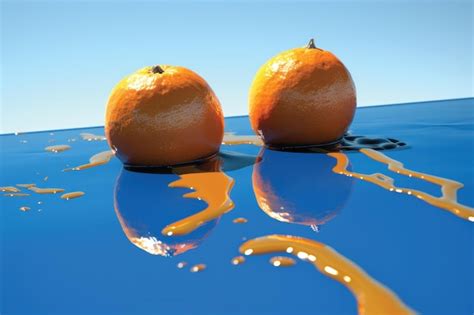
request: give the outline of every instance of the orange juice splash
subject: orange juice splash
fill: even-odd
[[[18,187],[10,186],[6,186],[4,187],[0,187],[0,191],[3,192],[15,193],[20,192],[20,189],[16,188]]]
[[[296,264],[296,262],[293,258],[281,256],[273,256],[269,261],[273,266],[278,267],[288,267],[292,266]]]
[[[169,187],[177,187],[194,189],[195,190],[182,196],[185,198],[194,198],[206,202],[208,206],[202,211],[166,226],[162,231],[162,234],[169,236],[175,235],[179,236],[191,233],[202,225],[219,217],[234,208],[234,204],[229,195],[233,185],[234,180],[222,172],[204,172],[200,173],[195,173],[181,174],[179,179],[169,184]]]
[[[245,261],[245,257],[241,256],[237,256],[233,258],[232,257],[231,263],[234,265],[239,265],[244,263]]]
[[[243,135],[225,134],[223,139],[222,144],[227,145],[234,145],[249,144],[259,146],[263,146],[263,142],[260,137],[259,137],[255,135]]]
[[[65,169],[62,171],[77,171],[86,169],[105,164],[107,164],[111,159],[114,155],[114,153],[112,150],[108,150],[96,154],[92,156],[89,160],[89,163],[84,164],[74,167]]]
[[[371,149],[362,149],[359,151],[376,161],[387,165],[390,171],[410,177],[414,177],[441,186],[442,196],[437,197],[419,190],[400,187],[396,186],[392,178],[380,173],[370,174],[364,174],[346,170],[349,162],[348,157],[342,153],[328,153],[328,155],[334,157],[337,161],[337,165],[333,168],[333,172],[357,178],[372,183],[388,190],[409,195],[414,196],[436,207],[446,210],[463,219],[474,222],[474,208],[458,203],[457,198],[457,191],[465,185],[461,183],[453,180],[415,171],[405,168],[401,162],[390,158],[382,153]]]
[[[414,314],[414,311],[407,306],[392,292],[386,287],[371,277],[355,264],[328,246],[322,243],[294,236],[276,235],[270,235],[246,241],[240,248],[240,252],[246,255],[258,254],[285,253],[292,254],[305,261],[312,263],[322,274],[335,280],[346,286],[354,295],[357,301],[358,307],[358,312],[360,315],[399,314]]]
[[[56,145],[52,146],[49,146],[45,147],[45,151],[56,153],[62,152],[67,150],[71,149],[71,146],[67,145]]]
[[[64,189],[60,188],[41,188],[34,186],[32,186],[27,189],[29,190],[39,194],[55,194],[57,193],[64,192]]]
[[[232,222],[236,224],[244,224],[248,222],[248,220],[246,218],[242,217],[237,217],[239,218],[235,218]]]
[[[72,192],[61,195],[61,199],[69,200],[71,199],[78,198],[84,195],[85,193],[81,191],[75,191],[77,192]]]

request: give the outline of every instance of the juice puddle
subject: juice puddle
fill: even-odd
[[[6,186],[4,187],[0,187],[0,191],[2,192],[6,192],[15,193],[20,192],[20,189],[16,188],[18,187],[10,186]]]
[[[167,226],[162,230],[162,234],[169,236],[176,235],[178,236],[188,234],[195,230],[204,224],[219,217],[234,208],[234,204],[230,198],[229,194],[234,182],[233,179],[222,172],[205,172],[201,173],[192,173],[179,175],[180,179],[169,184],[169,187],[177,187],[194,189],[195,190],[182,196],[185,198],[193,198],[204,201],[208,204],[207,208],[200,212],[173,223]]]
[[[272,149],[288,151],[327,152],[327,150],[334,151],[358,150],[364,148],[368,148],[378,150],[385,150],[394,149],[406,146],[406,143],[392,138],[373,138],[365,136],[347,134],[339,141],[326,144],[279,147],[275,147]],[[249,144],[259,146],[263,146],[265,145],[262,139],[256,135],[238,135],[226,133],[221,144],[228,145],[234,145]]]
[[[52,146],[49,146],[45,147],[45,151],[56,153],[62,152],[67,150],[71,149],[71,146],[67,145],[56,145]]]
[[[402,163],[387,156],[379,152],[369,149],[362,149],[359,151],[376,161],[387,164],[390,171],[410,177],[418,178],[431,183],[441,185],[442,197],[437,197],[416,189],[411,189],[395,186],[393,178],[387,176],[379,173],[371,174],[364,174],[346,170],[349,162],[348,157],[342,153],[328,153],[329,156],[334,157],[337,161],[337,165],[333,168],[333,172],[360,179],[377,185],[390,191],[414,196],[434,206],[448,211],[463,219],[474,222],[474,208],[457,203],[457,191],[465,185],[461,183],[453,180],[415,171],[405,168]]]
[[[24,188],[27,188],[32,187],[37,185],[33,183],[32,183],[30,184],[16,184],[16,186]]]
[[[34,186],[32,186],[27,189],[29,190],[39,194],[55,194],[57,193],[64,192],[64,189],[60,188],[41,188]]]
[[[101,165],[108,163],[114,155],[114,153],[112,150],[108,150],[96,154],[92,156],[89,160],[89,163],[80,165],[75,167],[65,169],[62,171],[77,171],[82,170]]]
[[[106,139],[106,137],[101,135],[97,135],[90,133],[80,133],[80,135],[83,140],[90,141],[105,141]]]
[[[296,264],[296,261],[293,259],[289,257],[279,256],[274,256],[269,260],[270,264],[271,264],[276,267],[288,267],[292,266]]]
[[[191,267],[190,271],[194,273],[200,272],[206,269],[207,266],[204,264],[198,264]]]
[[[234,265],[240,265],[244,263],[245,261],[245,257],[241,256],[238,256],[234,257],[231,261],[231,263]]]
[[[68,200],[76,198],[78,198],[84,195],[85,193],[81,191],[75,191],[77,192],[72,192],[64,194],[59,198],[63,199]]]
[[[234,218],[233,223],[238,224],[243,224],[248,222],[248,220],[246,218],[240,217],[235,219]]]
[[[275,235],[271,235],[250,240],[241,245],[239,251],[246,255],[285,252],[295,255],[299,258],[311,263],[323,274],[339,282],[347,287],[354,295],[357,301],[359,314],[414,314],[414,312],[407,306],[392,292],[387,288],[372,278],[359,267],[352,262],[341,255],[331,248],[319,242],[293,236]]]
[[[250,144],[258,146],[263,146],[264,144],[260,137],[259,137],[255,135],[243,135],[225,134],[223,139],[222,144],[227,145],[233,145]]]

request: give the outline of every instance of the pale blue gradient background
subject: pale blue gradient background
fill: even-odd
[[[415,2],[254,2],[125,2],[41,2],[3,1],[1,14],[2,76],[1,132],[25,131],[102,125],[108,95],[113,86],[124,76],[143,66],[157,64],[170,64],[188,67],[202,75],[210,84],[220,99],[226,116],[246,114],[248,88],[256,71],[267,59],[281,51],[306,44],[310,37],[316,37],[317,45],[336,54],[347,65],[357,86],[359,106],[473,96],[472,75],[473,7],[471,1]]]

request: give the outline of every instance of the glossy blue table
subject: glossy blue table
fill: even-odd
[[[241,265],[236,266],[230,263],[244,240],[271,234],[290,234],[316,240],[333,248],[394,292],[406,305],[423,314],[470,314],[474,312],[473,223],[414,197],[392,192],[365,181],[331,172],[336,160],[324,154],[269,151],[253,145],[222,145],[224,172],[235,181],[230,196],[236,207],[218,219],[204,225],[188,235],[176,237],[162,235],[161,231],[166,225],[204,209],[207,205],[202,201],[181,197],[190,189],[167,186],[180,178],[175,174],[138,173],[125,170],[115,157],[109,163],[80,171],[62,171],[67,168],[86,163],[92,155],[108,149],[107,141],[85,141],[79,133],[103,134],[103,127],[0,136],[1,164],[0,186],[14,186],[20,183],[34,183],[39,187],[60,187],[66,192],[83,191],[85,196],[65,201],[56,194],[38,194],[20,187],[30,196],[0,196],[1,278],[0,314],[353,314],[357,312],[356,300],[347,288],[317,271],[311,264],[300,260],[292,267],[274,267],[268,261],[271,255],[251,256]],[[474,203],[474,99],[465,99],[362,108],[358,109],[350,132],[356,134],[397,138],[409,144],[406,148],[382,151],[388,156],[404,163],[407,168],[455,180],[465,184],[458,194],[458,202],[472,207]],[[394,178],[399,185],[415,188],[440,196],[440,187],[421,180],[391,173],[381,164],[354,150],[348,153],[351,170],[363,173],[381,172]],[[252,176],[255,171],[266,182],[281,205],[292,209],[292,222],[283,222],[258,207]],[[189,245],[178,256],[176,250],[164,251],[165,256],[153,254],[132,244],[125,234],[127,228],[168,246]],[[226,131],[242,135],[252,134],[247,117],[226,118]],[[72,149],[59,153],[45,152],[45,146],[68,144]],[[188,269],[199,262],[208,265],[204,272],[192,273]],[[232,223],[236,217],[244,217],[249,221],[244,224]],[[184,269],[177,268],[177,263],[188,262]],[[18,210],[22,206],[30,207],[29,211]]]

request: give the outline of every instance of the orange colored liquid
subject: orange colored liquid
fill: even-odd
[[[223,139],[222,144],[229,145],[233,145],[250,144],[258,146],[263,146],[264,144],[260,137],[259,137],[255,135],[241,135],[225,134]]]
[[[231,261],[231,263],[234,265],[239,265],[244,263],[245,261],[245,257],[241,256],[238,256],[234,257]]]
[[[114,152],[110,150],[107,150],[94,155],[89,159],[89,163],[83,164],[75,167],[64,169],[64,171],[77,171],[82,170],[101,165],[108,163],[114,155]]]
[[[65,151],[70,149],[72,148],[68,145],[55,145],[53,146],[49,146],[45,147],[45,151],[54,152],[52,153],[57,153]]]
[[[41,188],[34,186],[30,187],[27,189],[29,190],[39,194],[54,194],[62,192],[64,192],[64,189],[60,188]]]
[[[272,257],[269,261],[273,266],[278,267],[288,267],[292,266],[296,264],[296,262],[293,258],[281,256],[274,256],[276,257]]]
[[[233,223],[238,224],[243,224],[248,222],[248,220],[246,218],[240,217],[235,219],[234,218]]]
[[[200,272],[206,269],[207,266],[204,264],[198,264],[191,267],[190,271],[194,273],[199,272]]]
[[[180,179],[169,184],[169,187],[181,187],[195,190],[182,196],[185,198],[193,198],[204,201],[208,204],[207,208],[200,212],[173,223],[167,226],[162,230],[162,234],[167,236],[188,234],[195,230],[205,223],[216,219],[233,208],[234,204],[230,198],[229,194],[234,182],[234,180],[222,172],[205,172],[201,173],[192,173],[179,175]]]
[[[24,188],[27,188],[32,187],[37,185],[32,183],[30,184],[17,184],[16,186]]]
[[[347,168],[349,161],[348,157],[342,153],[328,153],[328,155],[334,157],[337,161],[337,165],[333,168],[333,172],[357,178],[374,184],[393,192],[402,193],[416,197],[434,206],[448,211],[463,219],[474,222],[474,208],[458,203],[457,198],[457,191],[464,186],[462,183],[453,180],[415,171],[405,168],[401,162],[390,158],[382,153],[371,149],[362,149],[359,151],[376,161],[387,164],[389,170],[400,174],[421,179],[427,182],[441,185],[442,197],[437,197],[416,189],[411,189],[395,186],[393,178],[380,173],[370,174],[365,174],[348,171]]]
[[[183,269],[187,264],[187,262],[182,261],[184,262],[180,262],[177,264],[177,268],[179,269]]]
[[[62,195],[61,198],[62,199],[68,200],[80,197],[84,195],[85,193],[81,191],[75,191],[77,192],[73,192],[67,193]]]
[[[21,191],[17,188],[13,186],[6,186],[4,187],[0,187],[0,191],[5,192],[16,193]]]
[[[357,301],[359,314],[414,314],[414,312],[399,299],[396,295],[383,285],[372,278],[359,267],[352,262],[341,255],[331,248],[322,243],[302,238],[292,236],[276,235],[271,235],[250,240],[244,243],[239,250],[246,255],[275,253],[282,252],[290,253],[302,259],[311,263],[323,274],[339,282],[347,287],[354,295]]]

